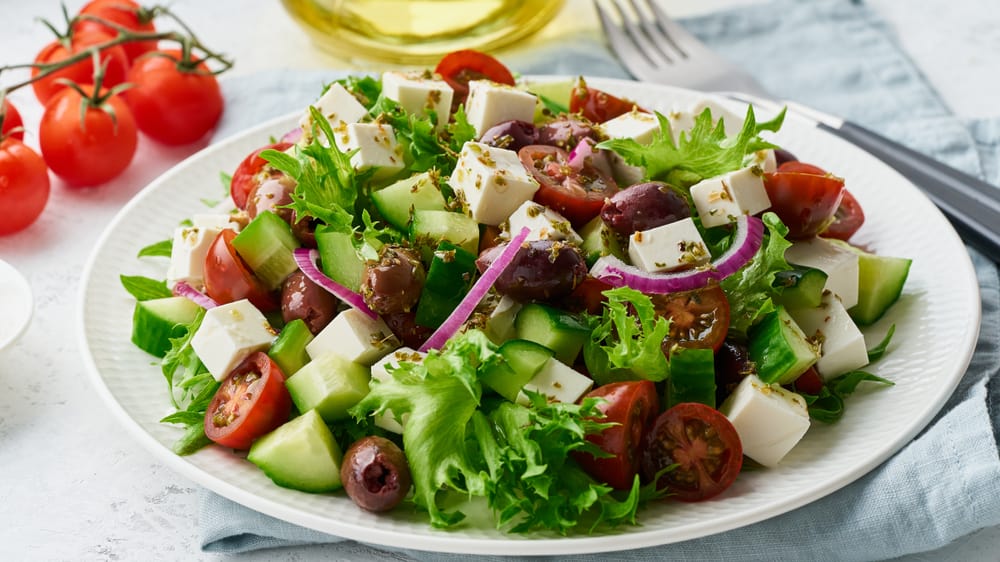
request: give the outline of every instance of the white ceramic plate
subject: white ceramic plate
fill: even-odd
[[[473,513],[464,525],[448,531],[431,529],[424,514],[404,511],[378,517],[357,509],[345,495],[312,495],[279,488],[250,463],[222,448],[211,447],[189,457],[177,457],[169,450],[180,431],[156,421],[170,412],[165,383],[152,359],[129,343],[133,302],[117,281],[120,273],[164,277],[164,260],[134,258],[141,247],[168,237],[179,221],[206,208],[199,200],[218,196],[220,170],[231,171],[249,151],[290,129],[298,116],[289,116],[266,124],[203,150],[157,179],[125,207],[103,235],[83,276],[79,333],[94,383],[124,424],[160,461],[201,485],[253,509],[296,524],[369,543],[448,552],[515,555],[601,552],[671,543],[724,531],[776,516],[825,496],[867,473],[913,438],[941,407],[965,371],[975,343],[980,315],[978,286],[967,252],[945,219],[916,188],[867,153],[790,117],[775,140],[807,161],[814,162],[847,178],[848,187],[865,208],[869,220],[854,239],[880,253],[914,259],[903,297],[883,320],[866,332],[869,346],[876,344],[892,322],[898,326],[891,350],[872,370],[897,383],[892,388],[863,388],[849,399],[846,416],[834,426],[815,425],[778,468],[743,473],[733,487],[716,500],[693,504],[661,503],[641,511],[641,526],[621,528],[604,534],[567,537],[545,534],[516,536],[499,533],[487,518]],[[702,96],[693,92],[629,82],[592,79],[592,86],[631,97],[647,107],[668,111],[674,101],[684,108]]]

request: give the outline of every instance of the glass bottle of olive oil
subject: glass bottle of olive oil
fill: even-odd
[[[428,64],[436,62],[443,54],[457,49],[472,48],[487,50],[511,45],[535,32],[551,21],[563,2],[547,0],[282,0],[288,10],[320,46],[347,60],[377,60],[401,64]]]

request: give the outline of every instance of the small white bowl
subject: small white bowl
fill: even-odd
[[[0,259],[0,350],[15,342],[25,330],[28,325],[33,313],[33,300],[31,290],[24,276],[8,263]]]

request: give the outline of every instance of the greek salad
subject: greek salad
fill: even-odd
[[[760,122],[751,106],[742,116],[710,100],[661,113],[577,81],[520,83],[500,61],[479,52],[462,51],[445,56],[435,70],[347,78],[329,84],[292,132],[257,149],[223,178],[231,203],[225,210],[191,214],[168,239],[142,249],[139,258],[163,260],[163,279],[122,275],[123,286],[136,298],[132,342],[160,359],[175,411],[161,421],[187,428],[174,449],[183,456],[210,445],[235,450],[279,485],[309,493],[347,494],[361,509],[382,513],[408,501],[427,513],[432,526],[449,527],[464,519],[457,498],[484,497],[499,528],[513,532],[550,530],[565,534],[636,522],[639,506],[648,501],[700,501],[722,494],[747,466],[778,466],[815,422],[833,423],[844,414],[845,400],[861,383],[893,384],[863,369],[884,354],[890,338],[871,346],[859,328],[877,321],[901,294],[911,262],[906,258],[875,255],[849,243],[864,221],[862,208],[835,173],[802,161],[767,138],[781,127],[784,113]]]

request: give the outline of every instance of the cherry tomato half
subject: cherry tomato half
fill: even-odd
[[[473,80],[487,79],[500,84],[515,85],[515,80],[509,69],[501,62],[495,58],[485,53],[473,50],[458,50],[444,56],[435,68],[435,73],[440,75],[454,89],[453,106],[464,102],[468,94],[468,83]]]
[[[545,145],[528,145],[517,152],[524,167],[530,171],[540,186],[534,197],[535,201],[558,212],[571,222],[574,227],[581,226],[597,216],[604,204],[604,200],[618,191],[618,186],[610,175],[601,170],[588,161],[577,167],[569,166],[569,152],[557,147]]]
[[[585,118],[594,123],[602,123],[636,109],[640,111],[645,111],[629,100],[617,97],[600,90],[588,86],[581,78],[571,91],[569,109],[571,113],[581,113]]]
[[[793,387],[796,392],[813,395],[819,395],[824,385],[823,380],[816,369],[811,367],[793,382]]]
[[[223,304],[247,299],[262,311],[277,310],[280,306],[280,301],[275,294],[268,291],[245,263],[232,246],[232,240],[237,235],[233,230],[225,229],[218,235],[207,253],[204,270],[205,285],[206,293],[219,304]]]
[[[646,432],[659,411],[659,401],[655,386],[650,380],[609,383],[593,390],[584,397],[601,397],[606,401],[597,406],[606,417],[600,421],[618,424],[596,434],[588,435],[586,439],[614,457],[596,458],[588,453],[575,453],[574,457],[587,473],[597,480],[617,489],[630,489],[640,468],[640,451]]]
[[[288,421],[292,405],[291,397],[285,386],[285,377],[280,368],[268,355],[262,352],[255,352],[238,365],[223,381],[207,408],[204,423],[205,433],[208,438],[221,445],[235,449],[248,449],[253,441]]]
[[[79,13],[97,17],[121,26],[134,32],[145,33],[151,33],[157,31],[152,21],[145,18],[140,5],[132,0],[94,0],[86,4]],[[122,45],[130,63],[143,54],[156,50],[157,46],[157,41],[131,41]],[[116,29],[112,27],[93,20],[81,20],[74,27],[74,33],[79,33],[89,30],[98,30],[114,36],[118,33]]]
[[[682,501],[699,501],[711,498],[723,492],[734,482],[741,469],[743,456],[741,440],[731,422],[720,412],[706,405],[698,403],[680,403],[658,416],[647,436],[642,455],[642,474],[645,481],[652,481],[658,472],[672,465],[678,465],[660,477],[657,483],[657,489],[667,489],[673,497]]]
[[[650,295],[657,314],[670,319],[670,332],[661,345],[665,354],[669,354],[674,345],[690,348],[710,348],[717,352],[725,340],[730,321],[730,309],[727,296],[717,283],[702,288],[674,293]]]
[[[843,193],[843,198],[834,215],[834,221],[824,230],[820,234],[825,237],[831,237],[846,241],[850,239],[864,223],[865,217],[862,207],[849,191],[845,189]]]
[[[50,187],[48,171],[42,158],[30,148],[12,136],[2,140],[0,144],[0,210],[0,235],[5,235],[20,231],[32,224],[43,210],[49,197]]]
[[[844,190],[844,180],[811,165],[799,162],[786,162],[780,166],[776,172],[764,174],[764,185],[772,205],[772,209],[789,229],[788,238],[794,239],[811,237],[819,233],[834,220],[834,214],[841,202]]]
[[[600,315],[603,307],[608,298],[602,293],[612,288],[612,286],[598,279],[588,275],[580,284],[576,286],[572,293],[564,299],[562,303],[563,307],[569,310],[577,312],[581,312],[585,311],[590,314],[596,315]]]
[[[64,60],[93,46],[112,40],[113,36],[105,32],[96,30],[86,30],[73,34],[68,46],[59,40],[52,41],[37,54],[34,63],[39,64],[51,64]],[[58,83],[57,79],[64,78],[80,84],[93,84],[94,67],[92,58],[88,57],[83,60],[61,69],[33,83],[32,87],[38,100],[44,105],[58,92],[66,88],[64,84]],[[102,86],[104,88],[110,88],[125,81],[128,68],[128,59],[121,45],[102,49],[100,57],[101,62],[108,61]],[[41,72],[37,66],[30,71],[33,78]]]
[[[253,151],[239,165],[233,174],[230,186],[230,194],[236,206],[241,209],[246,209],[247,201],[250,193],[260,182],[262,178],[257,177],[269,162],[260,157],[260,153],[268,149],[283,151],[289,148],[293,144],[282,141],[266,145]]]
[[[0,124],[0,138],[7,136],[9,133],[12,138],[19,140],[23,140],[24,133],[23,130],[12,133],[9,132],[16,128],[23,127],[23,122],[19,112],[13,104],[4,99],[2,107],[0,111],[3,114],[2,119],[2,124]]]

